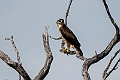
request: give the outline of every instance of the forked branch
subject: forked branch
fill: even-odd
[[[24,79],[25,80],[32,80],[29,76],[25,70],[22,66],[20,60],[19,52],[18,51],[15,45],[13,40],[13,36],[9,37],[11,38],[6,38],[6,40],[10,40],[11,41],[14,48],[17,54],[17,57],[18,63],[11,60],[9,56],[4,53],[4,52],[0,50],[0,58],[8,65],[17,71]],[[34,79],[35,80],[43,80],[49,72],[51,64],[53,60],[53,58],[51,50],[49,45],[49,41],[48,30],[46,27],[46,31],[44,35],[43,33],[43,40],[44,48],[46,52],[46,57],[47,57],[43,68],[42,68],[38,74]],[[20,77],[19,79],[21,79]]]
[[[109,11],[109,9],[107,5],[105,0],[103,0],[104,5],[107,13],[110,19],[116,30],[116,33],[114,37],[108,45],[105,50],[104,49],[101,53],[97,54],[91,58],[88,58],[83,64],[82,69],[82,73],[84,80],[91,80],[90,77],[89,73],[88,72],[89,67],[93,64],[96,63],[101,60],[109,54],[112,49],[120,40],[119,28],[115,22],[114,21],[114,20],[111,15]]]
[[[45,34],[42,35],[43,39],[44,51],[45,49],[46,55],[46,60],[44,66],[40,71],[36,77],[35,76],[34,80],[43,80],[49,72],[51,64],[53,60],[53,58],[51,50],[49,45],[49,41],[48,28],[46,28],[46,30]]]
[[[23,65],[20,65],[16,62],[12,61],[9,56],[4,53],[4,52],[0,50],[0,58],[9,66],[16,70],[24,79],[25,80],[31,80],[31,79],[25,70],[22,66]]]
[[[15,51],[17,55],[17,60],[19,65],[23,65],[22,64],[20,60],[20,56],[16,46],[13,40],[13,35],[9,38],[5,38],[5,40],[10,40]],[[21,80],[21,77],[19,73],[19,80]]]
[[[102,80],[106,80],[106,79],[113,71],[114,70],[118,69],[117,68],[118,62],[120,62],[120,59],[118,60],[112,69],[108,72],[107,72],[110,67],[112,63],[112,62],[117,55],[119,52],[120,54],[120,49],[119,49],[110,60],[105,70],[104,71],[103,75]]]

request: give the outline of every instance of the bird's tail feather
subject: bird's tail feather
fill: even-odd
[[[81,49],[80,48],[76,48],[76,49],[81,56],[83,56],[83,53]]]

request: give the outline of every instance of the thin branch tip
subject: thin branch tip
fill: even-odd
[[[108,72],[107,72],[111,65],[113,61],[117,55],[118,53],[119,55],[120,50],[119,48],[118,52],[117,50],[113,57],[112,56],[106,68],[103,73],[103,80],[107,80],[106,79],[114,70],[118,69],[119,66],[118,63],[120,59],[116,62],[112,69]]]
[[[95,53],[97,56],[97,51],[95,49]]]
[[[10,40],[10,38],[5,38],[5,40]]]
[[[68,7],[66,11],[65,19],[65,23],[67,26],[67,19],[69,12],[71,5],[73,0],[70,0]]]

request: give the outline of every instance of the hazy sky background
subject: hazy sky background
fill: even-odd
[[[56,20],[60,18],[65,18],[66,9],[67,9],[69,2],[69,0],[0,0],[0,50],[1,50],[7,54],[12,60],[17,61],[16,58],[16,54],[13,47],[12,46],[10,41],[5,41],[5,37],[10,37],[12,34],[14,37],[14,41],[17,47],[20,54],[22,64],[25,69],[32,79],[35,77],[43,66],[46,58],[45,52],[43,46],[42,35],[45,31],[45,26],[49,26],[49,34],[54,37],[60,37],[56,23]],[[89,58],[95,55],[95,50],[99,53],[104,50],[110,41],[114,36],[115,32],[115,30],[108,17],[106,13],[105,9],[103,5],[102,0],[73,0],[73,2],[69,13],[68,20],[68,27],[74,32],[81,44],[81,48],[83,51],[85,57]],[[69,56],[59,52],[60,48],[61,40],[59,41],[51,40],[50,38],[50,47],[52,51],[54,59],[52,63],[50,71],[45,80],[83,80],[83,77],[81,75],[81,69],[83,62],[75,57],[75,55]],[[113,49],[108,56],[96,64],[92,65],[89,70],[90,75],[92,80],[101,80],[103,71],[106,67],[111,57],[120,47],[120,43],[118,43]],[[1,59],[0,61],[0,80],[18,80],[18,73],[7,65]],[[107,0],[108,5],[113,18],[114,18],[118,26],[120,26],[120,0]],[[120,66],[118,69],[111,74],[108,78],[108,80],[120,80]],[[112,67],[118,59],[120,55],[120,54],[119,54],[114,61]]]

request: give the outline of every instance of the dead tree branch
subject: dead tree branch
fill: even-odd
[[[119,58],[113,68],[109,71],[107,76],[109,76],[114,70],[118,69],[118,63],[120,62],[120,58]]]
[[[46,60],[44,66],[40,71],[38,74],[34,79],[35,80],[43,80],[49,72],[51,64],[53,60],[53,58],[51,50],[49,45],[49,41],[48,28],[46,28],[46,30],[45,34],[42,35],[43,39],[44,49],[46,53]]]
[[[112,62],[117,55],[119,52],[120,54],[120,49],[119,49],[110,60],[105,70],[104,71],[102,79],[105,80],[106,80],[106,79],[113,71],[114,70],[118,69],[116,68],[118,64],[118,63],[120,60],[120,59],[118,60],[112,69],[112,70],[107,73],[108,70],[111,65]]]
[[[105,0],[102,0],[104,5],[109,18],[110,18],[111,22],[115,28],[116,30],[116,34],[119,34],[119,28],[115,22],[111,15],[107,4]]]
[[[12,44],[12,45],[14,48],[17,55],[17,58],[19,66],[22,65],[20,59],[19,53],[15,44],[13,40],[13,35],[9,38],[5,38],[5,40],[10,40]],[[21,80],[21,77],[19,73],[19,79],[17,80]]]
[[[51,39],[58,40],[62,39],[62,37],[56,38],[55,38],[51,36],[50,37]]]
[[[17,55],[18,64],[22,65],[21,64],[19,53],[15,44],[13,40],[13,35],[9,38],[5,38],[5,40],[10,40],[12,44],[12,45],[14,48]]]
[[[73,0],[70,0],[67,10],[65,18],[65,23],[67,26],[67,19],[69,12],[71,5]]]
[[[20,65],[16,62],[12,61],[9,56],[4,53],[4,52],[0,50],[0,58],[9,66],[16,70],[24,79],[25,80],[31,80],[31,79],[25,70],[22,66],[23,65]]]
[[[120,41],[119,27],[117,25],[114,21],[114,20],[111,15],[109,11],[109,9],[107,5],[105,0],[103,0],[104,5],[106,9],[106,11],[110,19],[116,30],[116,33],[114,37],[108,45],[105,50],[100,53],[96,55],[91,58],[89,58],[83,63],[82,68],[82,75],[84,79],[85,80],[91,80],[90,77],[89,73],[88,72],[89,67],[93,64],[96,63],[101,60],[109,54],[112,49],[118,42],[119,41]]]

